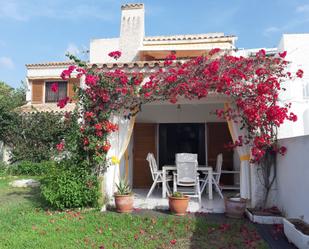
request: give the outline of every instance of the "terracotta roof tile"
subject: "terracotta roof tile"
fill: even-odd
[[[34,67],[44,67],[48,66],[52,67],[59,66],[68,66],[76,63],[72,62],[73,61],[61,61],[63,62],[59,61],[61,62],[47,62],[39,63],[27,64],[26,65],[27,68]]]
[[[144,4],[142,3],[132,3],[130,4],[123,4],[121,7],[122,11],[124,9],[137,9],[144,8]]]
[[[229,35],[224,35],[224,33],[208,33],[204,34],[198,34],[182,35],[164,36],[154,36],[144,37],[143,41],[173,41],[192,40],[213,39],[216,38],[234,38],[237,36]]]
[[[150,68],[159,67],[163,67],[164,65],[164,61],[160,60],[161,61],[138,61],[126,63],[119,63],[121,62],[115,63],[107,63],[99,64],[97,65],[101,68],[113,69],[111,68],[129,68],[127,69],[136,68],[143,68],[147,67]]]
[[[147,67],[149,68],[153,68],[157,66],[159,67],[163,67],[164,66],[164,62],[163,60],[160,60],[156,61],[137,61],[125,63],[120,62],[114,63],[98,63],[97,65],[102,68],[112,69],[113,68],[136,68],[134,67],[141,68]],[[66,61],[68,62],[49,62],[45,63],[29,64],[25,65],[29,68],[30,67],[44,67],[63,66],[68,66],[74,64],[74,62]],[[91,64],[88,65],[91,66]]]
[[[27,104],[20,107],[15,110],[18,111],[22,113],[26,113],[43,112],[70,112],[74,110],[75,106],[75,104],[73,103],[69,103],[63,108],[59,108],[57,105],[57,103],[44,103],[40,104]]]

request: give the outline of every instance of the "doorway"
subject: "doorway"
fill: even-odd
[[[198,154],[198,161],[199,165],[205,165],[205,123],[170,123],[166,124],[159,124],[159,165],[160,169],[163,165],[175,165],[175,153],[191,153]]]

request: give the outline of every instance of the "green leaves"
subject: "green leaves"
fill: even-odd
[[[95,176],[91,175],[86,165],[79,165],[75,164],[73,160],[63,160],[42,180],[41,191],[43,198],[53,207],[60,209],[70,208],[85,207],[90,207],[97,206],[98,194],[98,181]]]
[[[63,137],[66,132],[70,127],[71,123],[64,122],[63,115],[54,113],[35,113],[19,115],[8,113],[8,115],[12,115],[12,117],[9,121],[8,128],[4,131],[3,138],[4,142],[12,148],[11,152],[12,156],[11,161],[13,162],[25,160],[27,161],[34,162],[49,161],[53,153],[54,149],[56,145]],[[0,119],[1,121],[1,114]]]
[[[119,183],[120,184],[116,184],[117,190],[116,194],[121,195],[129,195],[133,192],[132,191],[128,183],[125,179],[121,179]]]

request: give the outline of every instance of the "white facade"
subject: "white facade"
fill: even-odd
[[[111,63],[116,63],[114,59],[109,57],[108,53],[112,51],[119,50],[122,52],[122,56],[116,61],[122,63],[125,63],[142,60],[141,54],[153,55],[154,56],[160,54],[160,56],[165,53],[166,55],[172,51],[190,51],[199,51],[204,52],[213,48],[220,48],[226,50],[233,50],[235,47],[235,42],[238,38],[234,36],[227,36],[222,33],[213,33],[203,34],[185,35],[163,36],[159,36],[145,37],[144,6],[143,4],[126,4],[121,7],[122,12],[121,13],[120,36],[118,38],[96,39],[91,40],[90,45],[90,63],[100,64]]]
[[[288,153],[284,156],[278,156],[277,179],[276,190],[277,201],[272,204],[279,207],[288,218],[299,218],[303,219],[309,224],[309,200],[308,196],[309,188],[309,180],[308,182],[309,170],[308,164],[309,158],[309,135],[305,136],[301,136],[278,140],[280,144],[287,147]]]
[[[281,103],[292,103],[291,111],[297,115],[298,119],[295,123],[291,122],[287,122],[280,128],[279,133],[279,138],[283,138],[307,135],[309,134],[309,34],[284,34],[279,44],[278,49],[280,51],[287,51],[287,55],[286,60],[290,61],[290,65],[288,67],[288,71],[295,75],[298,69],[302,69],[304,72],[303,78],[292,81],[288,81],[284,86],[287,90],[280,95]]]

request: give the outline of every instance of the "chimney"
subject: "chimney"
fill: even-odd
[[[144,25],[144,4],[140,3],[134,3],[130,4],[125,4],[121,6],[122,13],[121,14],[120,40],[119,43],[120,51],[123,53],[119,60],[121,62],[130,62],[136,60],[138,54],[138,50],[142,45],[143,39],[145,34]]]

